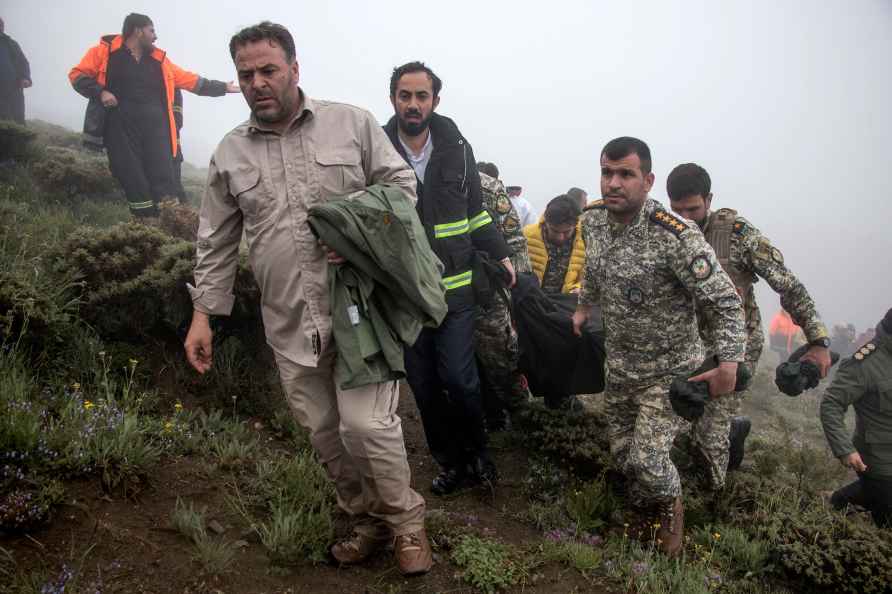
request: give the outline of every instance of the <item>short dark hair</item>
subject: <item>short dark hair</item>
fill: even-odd
[[[633,137],[620,137],[612,140],[606,144],[601,153],[601,155],[612,161],[618,161],[632,154],[637,154],[641,163],[641,172],[646,175],[652,172],[652,163],[650,149],[643,141]]]
[[[296,55],[295,45],[292,35],[284,26],[268,21],[264,21],[259,24],[243,28],[231,38],[229,46],[231,56],[234,62],[237,50],[247,44],[267,40],[282,48],[288,63],[294,62]]]
[[[670,200],[680,200],[692,196],[699,195],[705,198],[708,196],[711,190],[711,180],[709,174],[703,167],[693,163],[687,163],[676,166],[667,177],[666,187]]]
[[[152,20],[147,15],[136,13],[130,13],[125,17],[122,28],[122,37],[127,38],[137,30],[153,24]]]
[[[581,212],[578,201],[565,194],[561,194],[550,201],[546,207],[544,214],[545,222],[553,225],[570,224],[575,224]]]
[[[586,197],[587,193],[583,189],[576,187],[571,187],[566,193],[566,195],[578,201]]]
[[[499,177],[499,171],[497,167],[494,163],[486,162],[477,162],[477,167],[478,171],[496,179],[500,178]]]
[[[434,97],[438,97],[439,93],[442,88],[442,81],[433,71],[422,62],[418,61],[413,61],[394,68],[390,81],[390,96],[395,97],[397,86],[400,79],[403,75],[418,72],[425,72],[432,82],[432,91]]]

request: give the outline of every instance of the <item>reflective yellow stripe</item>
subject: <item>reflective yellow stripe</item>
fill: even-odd
[[[485,210],[484,210],[470,220],[470,224],[469,226],[471,233],[484,225],[492,222],[492,219],[489,213]]]
[[[469,220],[466,218],[459,221],[448,223],[439,224],[434,226],[435,239],[444,238],[467,233],[469,229]]]
[[[443,277],[443,282],[447,290],[455,289],[464,286],[470,285],[472,281],[472,271],[468,269],[468,271],[455,275],[447,277]]]
[[[129,208],[132,210],[137,210],[149,208],[153,207],[153,201],[146,201],[144,202],[133,203],[133,202],[129,203]]]

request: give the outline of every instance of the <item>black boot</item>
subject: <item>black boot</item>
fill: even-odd
[[[441,496],[451,494],[470,485],[472,476],[464,466],[444,468],[441,473],[434,478],[431,485],[431,492],[436,495]]]
[[[476,481],[485,485],[494,485],[498,480],[498,473],[495,465],[487,453],[485,452],[476,456],[474,460],[472,469],[474,478]]]
[[[728,470],[730,471],[738,469],[741,465],[744,457],[745,449],[745,441],[751,430],[751,422],[749,418],[744,416],[740,416],[732,418],[729,437],[730,440]]]

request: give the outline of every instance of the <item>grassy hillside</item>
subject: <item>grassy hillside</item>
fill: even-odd
[[[339,569],[329,564],[325,552],[334,538],[349,533],[350,521],[336,510],[333,492],[303,433],[287,413],[261,327],[257,287],[243,265],[236,283],[237,306],[231,318],[216,322],[214,372],[200,378],[185,365],[181,346],[192,308],[184,286],[191,277],[195,212],[188,207],[166,207],[160,229],[133,223],[103,156],[82,151],[77,134],[43,122],[30,122],[28,130],[0,122],[0,378],[0,593],[47,592],[584,592],[701,593],[886,592],[892,583],[892,536],[875,528],[864,513],[838,514],[827,507],[821,494],[848,479],[824,444],[817,418],[818,392],[791,399],[776,393],[768,369],[761,370],[745,405],[755,424],[743,470],[731,474],[726,491],[714,496],[701,488],[696,466],[680,443],[676,457],[684,475],[688,528],[684,557],[675,561],[661,557],[654,538],[630,539],[623,482],[611,468],[601,397],[588,395],[583,413],[554,412],[534,401],[517,420],[513,431],[492,436],[502,481],[492,490],[482,488],[444,499],[432,496],[427,489],[435,471],[411,395],[404,390],[400,408],[415,485],[428,501],[428,530],[435,543],[436,566],[429,576],[408,581],[397,575],[386,552],[362,568]]]

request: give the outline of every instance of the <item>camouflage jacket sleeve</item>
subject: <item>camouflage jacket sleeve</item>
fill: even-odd
[[[820,318],[813,300],[804,286],[799,280],[786,266],[782,252],[772,245],[769,239],[744,219],[740,218],[738,224],[742,223],[743,227],[739,233],[743,250],[744,265],[766,281],[773,290],[779,294],[782,307],[789,312],[794,322],[802,328],[808,343],[828,335],[827,330]]]
[[[676,249],[669,250],[669,263],[675,275],[694,297],[700,312],[707,317],[709,330],[712,336],[707,337],[720,361],[729,362],[744,362],[746,338],[745,321],[742,303],[731,279],[719,263],[713,249],[707,242],[704,236],[692,223],[686,222],[690,228],[678,236],[679,244]]]
[[[850,358],[842,362],[832,383],[824,393],[820,406],[820,418],[826,438],[834,455],[838,458],[856,451],[851,437],[845,426],[844,420],[847,409],[861,398],[864,392],[864,383],[861,366],[854,363]]]
[[[597,280],[597,272],[593,265],[601,260],[597,257],[597,251],[599,247],[598,239],[595,235],[595,218],[606,216],[606,212],[601,209],[592,209],[584,212],[581,216],[581,228],[585,250],[585,262],[582,273],[578,301],[579,305],[593,305],[600,302],[600,287]]]
[[[527,240],[523,233],[520,218],[505,189],[504,184],[499,180],[480,173],[484,209],[485,208],[490,212],[496,227],[503,236],[511,251],[510,259],[516,272],[532,273],[527,247]]]

